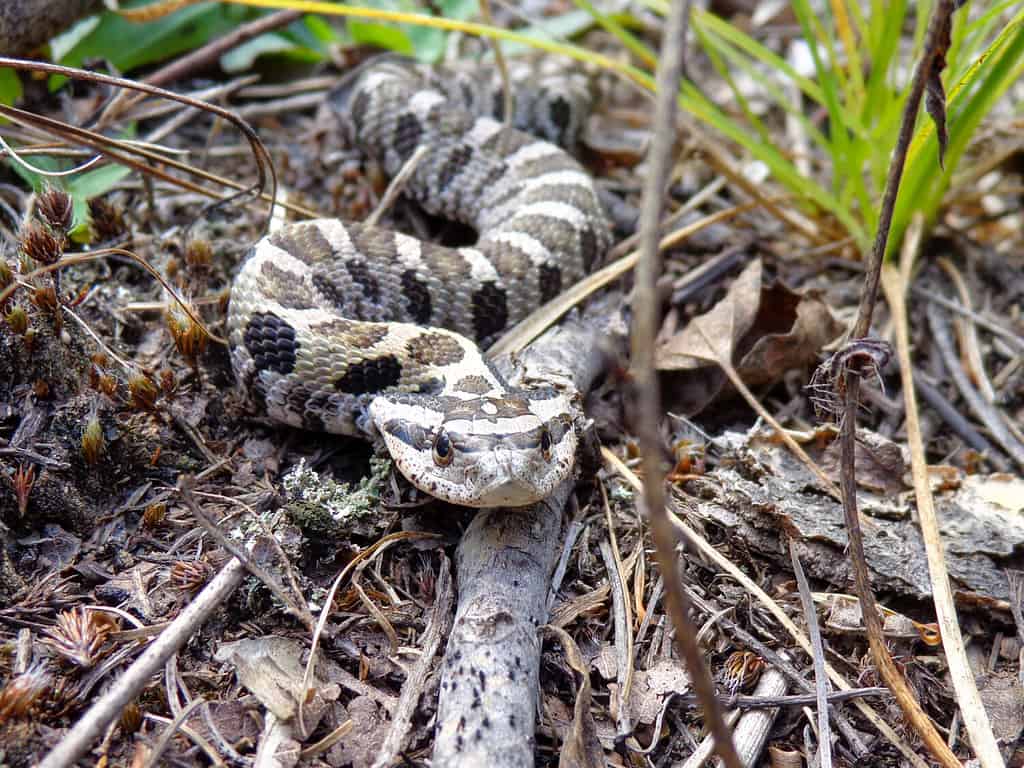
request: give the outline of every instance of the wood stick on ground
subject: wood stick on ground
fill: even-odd
[[[676,132],[676,101],[681,69],[685,4],[677,0],[671,7],[663,38],[658,68],[654,137],[649,154],[640,221],[641,243],[633,306],[635,314],[632,332],[632,370],[635,381],[633,416],[643,457],[644,501],[655,545],[659,567],[665,583],[665,603],[673,622],[680,657],[684,659],[695,690],[702,701],[706,725],[714,738],[716,751],[728,768],[740,768],[741,764],[731,741],[730,732],[715,698],[714,685],[696,640],[696,631],[690,618],[688,601],[682,590],[676,555],[676,539],[665,508],[663,453],[659,425],[663,416],[654,357],[660,305],[656,298],[661,261],[658,249],[658,229]]]
[[[789,543],[790,556],[798,586],[799,593],[809,636],[812,643],[818,725],[818,755],[817,764],[822,768],[832,768],[831,740],[828,707],[829,682],[825,667],[824,649],[817,617],[816,610],[808,581],[801,565],[795,541],[791,539]]]
[[[757,764],[757,758],[763,748],[769,731],[777,714],[777,708],[742,713],[738,710],[733,710],[727,713],[728,723],[735,724],[734,739],[743,766],[752,766]],[[786,677],[770,666],[762,675],[753,695],[757,697],[781,697],[787,690]],[[712,754],[713,742],[710,736],[704,738],[696,750],[682,763],[678,764],[677,768],[701,768]]]
[[[560,547],[562,511],[575,484],[570,479],[541,503],[525,508],[481,510],[469,525],[458,548],[456,562],[458,597],[455,618],[442,665],[433,765],[453,768],[487,765],[492,768],[526,767],[534,765],[535,723],[539,697],[540,638],[537,630],[547,622],[550,581]],[[578,321],[571,321],[549,331],[521,355],[526,375],[552,380],[567,380],[580,392],[587,392],[606,364],[599,340],[608,333]]]

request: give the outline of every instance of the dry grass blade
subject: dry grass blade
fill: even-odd
[[[996,393],[986,373],[981,353],[976,324],[970,321],[965,315],[954,320],[963,353],[970,365],[969,374],[987,402],[992,404],[996,399]],[[970,293],[963,276],[950,259],[946,257],[939,257],[936,261],[953,283],[959,296],[960,304],[967,310],[973,309]]]
[[[211,113],[234,125],[245,136],[257,165],[257,181],[248,187],[243,187],[232,182],[227,185],[244,191],[256,190],[272,204],[276,196],[277,179],[269,152],[252,128],[232,111],[213,104],[177,94],[162,88],[124,78],[115,77],[85,70],[42,62],[0,56],[0,66],[22,71],[43,72],[139,92],[173,101]],[[44,122],[40,117],[16,109],[12,114],[20,113]],[[123,159],[118,161],[130,165],[137,164],[134,160]],[[158,162],[168,163],[168,159],[157,155]],[[4,115],[14,108],[4,108]],[[93,147],[99,151],[108,152],[99,147]]]
[[[882,287],[890,307],[894,322],[898,359],[905,404],[907,441],[910,449],[912,474],[917,508],[929,567],[933,599],[951,679],[971,744],[979,761],[984,768],[995,768],[1003,763],[988,717],[980,698],[965,650],[944,558],[938,523],[934,507],[920,427],[910,355],[909,329],[904,298],[908,286],[895,267],[886,264],[882,272]],[[905,262],[915,239],[908,231],[909,248],[904,249]]]

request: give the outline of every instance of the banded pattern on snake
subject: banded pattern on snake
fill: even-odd
[[[577,442],[572,403],[554,389],[511,389],[486,360],[477,344],[485,344],[588,272],[610,244],[610,231],[590,177],[563,149],[472,112],[492,86],[386,57],[348,77],[329,100],[350,140],[394,176],[421,144],[428,149],[402,191],[430,213],[468,224],[480,235],[475,247],[446,248],[381,228],[327,219],[291,224],[257,242],[233,284],[228,320],[232,365],[241,384],[269,417],[298,428],[382,438],[398,469],[419,489],[453,503],[477,507],[526,505],[544,497],[571,472]],[[553,91],[526,110],[546,117],[550,133],[572,134],[582,108],[578,91]]]

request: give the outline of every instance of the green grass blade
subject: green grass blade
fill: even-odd
[[[799,101],[795,103],[790,95],[781,88],[779,84],[772,79],[772,75],[777,73],[763,71],[771,68],[769,64],[759,69],[751,59],[725,39],[718,36],[711,27],[700,24],[694,24],[694,29],[704,44],[706,50],[708,46],[714,46],[718,54],[722,55],[731,66],[741,69],[753,79],[763,90],[766,96],[777,106],[799,122],[807,135],[822,149],[827,151],[829,147],[828,138],[807,118],[806,109]]]
[[[657,55],[616,20],[599,10],[588,0],[574,0],[576,5],[590,14],[596,23],[615,37],[642,62],[652,69],[656,68],[658,60]]]
[[[820,87],[812,80],[801,75],[784,59],[737,28],[713,14],[702,9],[694,8],[693,15],[694,26],[712,32],[752,58],[788,77],[809,98],[819,104],[824,105],[824,96]]]
[[[841,190],[853,173],[859,173],[859,169],[850,168],[850,137],[848,133],[848,125],[852,122],[841,104],[840,83],[836,73],[836,68],[822,58],[818,43],[818,32],[820,26],[807,0],[793,0],[792,6],[810,49],[824,97],[824,104],[829,116],[830,155],[832,160],[833,180],[832,186],[834,190]]]
[[[861,247],[867,247],[868,241],[865,232],[859,222],[843,207],[832,193],[813,180],[802,176],[795,167],[774,145],[760,141],[715,106],[690,82],[684,81],[679,96],[679,106],[744,148],[755,158],[765,163],[777,181],[800,198],[835,217],[840,223],[856,240]]]
[[[758,134],[763,142],[771,142],[771,134],[751,108],[748,100],[736,83],[734,78],[719,49],[712,40],[710,35],[699,27],[695,25],[694,29],[702,46],[712,65],[731,90],[735,101],[747,122],[751,125]]]

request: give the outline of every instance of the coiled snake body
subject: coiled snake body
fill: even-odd
[[[583,276],[607,248],[611,235],[590,178],[564,150],[470,111],[481,101],[481,84],[387,58],[360,71],[332,94],[331,105],[354,143],[394,175],[421,144],[429,149],[402,190],[430,213],[466,223],[480,234],[475,247],[446,248],[381,228],[327,219],[292,224],[257,242],[233,284],[228,319],[232,363],[240,383],[271,418],[296,427],[345,434],[380,434],[399,470],[418,488],[453,503],[479,507],[528,505],[546,496],[571,470],[577,443],[571,403],[554,389],[511,390],[484,358],[476,343],[484,344]],[[566,93],[549,94],[528,108],[548,120],[549,133],[571,132],[581,107]]]

